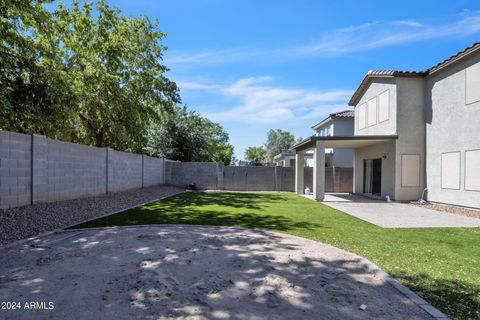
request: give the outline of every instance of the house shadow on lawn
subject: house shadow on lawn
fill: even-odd
[[[6,251],[0,264],[0,301],[43,300],[55,302],[55,310],[8,311],[4,314],[10,319],[23,319],[26,315],[38,318],[103,319],[298,319],[429,319],[428,315],[384,281],[366,271],[358,259],[337,249],[309,240],[265,232],[222,227],[167,226],[161,227],[146,227],[72,231],[25,244]],[[368,305],[365,311],[358,310],[360,304]]]

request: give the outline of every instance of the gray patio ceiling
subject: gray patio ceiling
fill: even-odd
[[[324,141],[324,148],[356,148],[363,147],[375,144],[391,141],[398,139],[398,135],[369,135],[367,136],[312,136],[302,141],[294,146],[293,149],[297,152],[307,150],[315,147],[317,141]]]

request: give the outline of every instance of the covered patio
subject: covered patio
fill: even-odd
[[[304,174],[305,152],[309,150],[313,150],[313,195],[316,201],[323,201],[325,197],[325,148],[351,148],[355,149],[377,144],[393,141],[399,138],[397,135],[370,135],[368,136],[312,136],[304,140],[293,147],[296,156],[295,167],[295,190],[297,194],[304,194]],[[354,171],[356,170],[354,165]]]

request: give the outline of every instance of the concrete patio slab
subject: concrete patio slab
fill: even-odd
[[[428,228],[451,227],[456,228],[465,227],[469,228],[480,227],[480,219],[473,218],[439,211],[429,209],[409,204],[393,202],[388,203],[386,202],[357,195],[345,194],[327,194],[322,203],[326,205],[344,212],[348,214],[376,225],[385,228]]]

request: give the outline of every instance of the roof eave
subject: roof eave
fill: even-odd
[[[317,130],[321,127],[332,121],[332,117],[330,116],[326,118],[317,124],[313,126],[312,127],[313,130]]]
[[[429,69],[425,72],[428,76],[436,73],[443,70],[467,57],[479,51],[480,51],[480,43],[476,43],[471,49],[450,58],[448,60],[441,63],[440,64]]]

